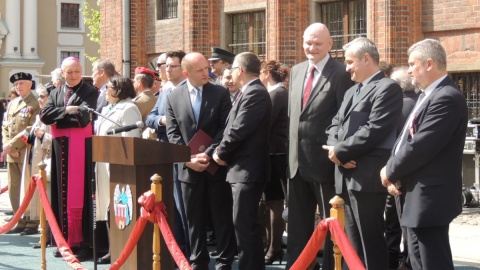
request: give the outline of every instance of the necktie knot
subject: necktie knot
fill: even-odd
[[[361,83],[359,83],[357,88],[355,92],[355,95],[358,95],[360,93],[361,89],[363,86],[363,84]]]

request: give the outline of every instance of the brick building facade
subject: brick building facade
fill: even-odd
[[[276,59],[291,66],[305,59],[302,49],[302,35],[304,30],[310,23],[318,21],[327,24],[336,42],[331,54],[340,59],[344,56],[340,46],[357,36],[367,36],[377,44],[382,60],[399,65],[405,65],[407,60],[406,50],[414,43],[425,38],[432,38],[440,40],[447,51],[449,71],[465,93],[473,116],[479,116],[479,102],[478,93],[480,74],[480,0],[292,0],[202,0],[130,0],[131,54],[130,75],[136,66],[146,65],[164,51],[181,49],[187,52],[197,51],[209,56],[211,46],[219,46],[234,52],[253,51],[265,59]],[[101,32],[102,37],[101,56],[113,59],[118,67],[122,67],[123,34],[122,1],[102,1]]]

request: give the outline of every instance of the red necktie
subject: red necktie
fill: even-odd
[[[305,106],[310,96],[313,84],[315,68],[314,66],[311,66],[309,72],[309,76],[306,83],[303,94],[303,98],[302,109],[306,107]]]

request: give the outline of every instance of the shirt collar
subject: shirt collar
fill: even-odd
[[[247,83],[241,88],[241,92],[243,93],[244,91],[253,81],[258,80],[258,78],[255,78],[253,79]]]
[[[440,82],[444,80],[448,75],[444,75],[432,83],[423,90],[423,94],[424,93],[427,98],[433,91],[440,83]]]
[[[308,69],[310,70],[310,68],[312,65],[315,66],[316,70],[320,73],[322,72],[324,68],[330,57],[331,56],[327,53],[325,57],[321,60],[315,64],[313,65],[311,62]]]
[[[194,93],[194,88],[195,88],[187,79],[187,86],[190,93]],[[200,89],[200,92],[202,92],[203,88],[203,86],[199,86],[201,87],[196,87]]]
[[[370,82],[373,77],[374,77],[382,71],[379,71],[373,74],[373,75],[366,79],[367,80],[362,81],[362,85],[364,86]]]
[[[282,82],[280,82],[276,84],[269,88],[268,91],[269,92],[273,91],[280,87],[284,86],[284,83]]]

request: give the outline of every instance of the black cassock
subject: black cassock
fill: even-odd
[[[92,234],[92,200],[91,179],[93,174],[92,157],[92,136],[93,132],[90,113],[84,106],[95,109],[98,96],[98,91],[94,86],[82,82],[71,88],[73,92],[67,102],[64,93],[70,89],[65,85],[52,90],[47,103],[40,113],[41,121],[52,127],[52,161],[51,184],[51,200],[52,208],[63,235],[70,247],[93,243]],[[65,114],[65,106],[80,106],[76,113]]]

